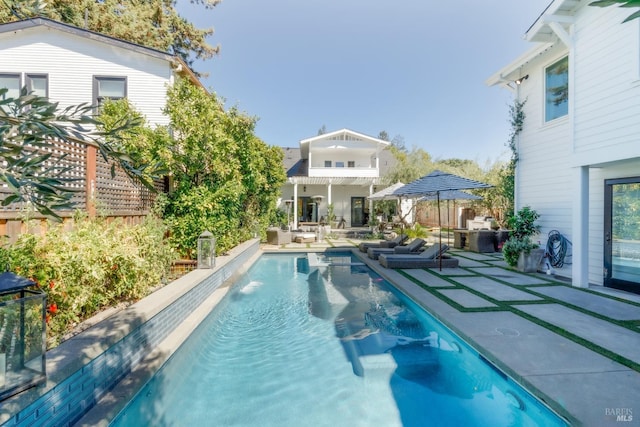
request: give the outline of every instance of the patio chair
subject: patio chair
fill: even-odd
[[[426,241],[420,238],[416,238],[407,245],[403,245],[397,246],[393,248],[369,248],[367,251],[368,257],[372,259],[377,260],[380,255],[384,253],[389,254],[401,254],[416,253],[420,251],[426,243]]]
[[[446,256],[444,254],[449,248],[448,244],[441,247],[438,245],[432,245],[424,251],[418,254],[390,254],[384,253],[379,256],[379,262],[383,267],[396,269],[400,268],[404,269],[419,268],[437,268],[441,265],[445,268],[456,268],[459,264],[459,259]]]
[[[397,246],[402,245],[409,237],[405,234],[401,234],[390,240],[382,240],[378,242],[361,242],[358,247],[361,252],[366,253],[369,248],[393,248]]]

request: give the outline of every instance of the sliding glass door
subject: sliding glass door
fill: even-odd
[[[605,286],[622,289],[636,293],[640,293],[640,177],[605,180],[605,218],[604,253],[605,257],[604,268],[604,282]]]

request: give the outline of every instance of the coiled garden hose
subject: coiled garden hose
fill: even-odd
[[[567,253],[568,245],[572,243],[566,239],[559,231],[555,230],[551,230],[548,235],[548,238],[546,247],[546,251],[549,262],[551,266],[557,268],[561,268],[564,264],[565,257]]]

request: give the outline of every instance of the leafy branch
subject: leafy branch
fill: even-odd
[[[93,107],[87,105],[71,106],[59,111],[58,103],[51,103],[48,99],[27,93],[27,89],[23,88],[17,98],[7,97],[8,90],[4,87],[0,92],[0,182],[6,184],[10,194],[1,201],[2,206],[25,202],[43,215],[59,219],[56,210],[73,208],[72,196],[78,192],[77,183],[83,178],[76,178],[70,173],[79,166],[69,158],[67,154],[55,155],[51,147],[55,140],[71,143],[77,143],[95,146],[104,158],[113,160],[122,167],[129,177],[152,189],[151,183],[144,177],[144,165],[136,166],[126,153],[114,149],[113,141],[117,141],[121,133],[138,124],[127,117],[122,117],[119,123],[108,131],[98,131],[101,122],[92,116]]]

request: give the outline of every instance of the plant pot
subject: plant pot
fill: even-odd
[[[521,252],[519,256],[517,266],[517,270],[523,272],[537,272],[539,265],[544,255],[544,249],[540,248],[536,248],[538,249],[533,249],[528,253]]]

